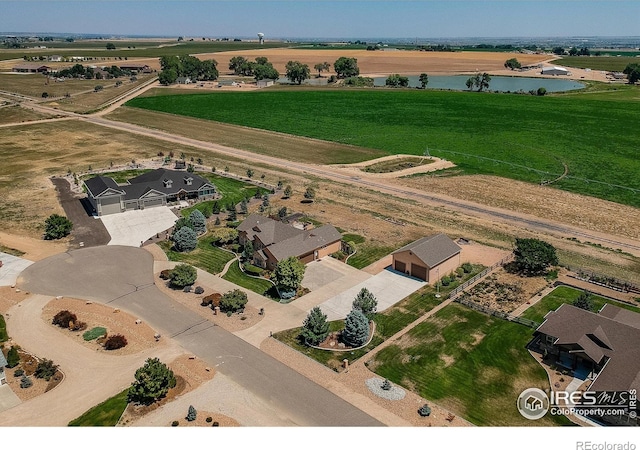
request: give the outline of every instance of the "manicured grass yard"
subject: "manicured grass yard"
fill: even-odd
[[[396,247],[381,245],[371,243],[357,244],[356,242],[357,252],[347,260],[347,264],[356,268],[361,269],[375,262],[394,251]]]
[[[527,351],[525,347],[532,337],[530,328],[485,315],[453,303],[411,330],[398,343],[381,350],[369,363],[369,367],[379,375],[416,392],[423,397],[434,401],[477,425],[494,426],[549,426],[569,423],[567,419],[546,417],[537,421],[530,421],[522,417],[516,409],[516,400],[522,390],[529,387],[549,388],[548,378],[544,370]]]
[[[212,182],[222,197],[218,201],[221,208],[232,202],[236,205],[246,198],[253,198],[257,190],[266,191],[257,186],[237,180],[210,173],[196,172],[196,174],[205,178]],[[215,201],[203,201],[191,207],[183,209],[181,212],[184,217],[187,217],[194,209],[198,209],[202,212],[211,205],[212,206]]]
[[[172,242],[168,241],[163,241],[159,243],[160,247],[165,251],[170,261],[176,261],[193,265],[210,273],[215,274],[221,272],[227,262],[233,259],[233,255],[220,249],[213,244],[213,236],[206,235],[199,237],[197,247],[193,251],[186,253],[178,252],[172,249]]]
[[[478,273],[485,267],[482,266],[474,266],[473,271],[448,286],[441,289],[442,298],[435,298],[436,292],[434,288],[428,285],[415,292],[384,312],[376,314],[375,318],[376,328],[372,341],[364,348],[348,352],[334,352],[316,349],[308,347],[298,339],[302,327],[284,331],[274,334],[275,338],[285,343],[293,348],[332,369],[336,370],[342,366],[342,360],[346,358],[353,362],[361,357],[438,305],[447,297],[448,293],[461,283]],[[344,320],[330,322],[330,331],[338,331],[344,329]]]
[[[129,179],[136,177],[140,175],[151,171],[151,169],[132,169],[130,170],[124,170],[120,171],[108,172],[100,174],[101,176],[113,178],[115,182],[123,184],[127,183]],[[92,174],[88,174],[82,177],[82,179],[85,180],[96,176]]]
[[[541,323],[545,315],[550,311],[556,310],[561,304],[566,303],[570,304],[580,296],[583,291],[565,286],[559,286],[538,302],[527,309],[522,315],[522,317]],[[594,294],[592,297],[594,308],[594,313],[598,311],[607,303],[639,313],[640,313],[640,308],[611,300]]]
[[[269,281],[256,278],[250,277],[240,270],[238,262],[234,262],[230,267],[226,274],[222,278],[226,280],[264,296],[272,297],[277,296],[274,291],[273,286]]]
[[[422,155],[426,147],[434,155],[448,158],[470,173],[485,173],[537,183],[543,178],[549,180],[563,173],[563,162],[567,164],[570,176],[640,189],[640,161],[635,156],[640,143],[640,134],[630,132],[640,120],[640,104],[632,98],[638,91],[631,85],[623,90],[630,98],[583,95],[556,95],[540,97],[527,95],[409,90],[358,89],[288,90],[245,92],[219,92],[208,95],[189,95],[137,98],[127,102],[129,106],[172,113],[382,150],[389,154],[405,154]],[[632,191],[567,177],[552,186],[640,207],[640,196]],[[325,163],[353,162],[354,154],[342,153],[327,155]],[[305,155],[293,152],[283,157],[304,161]],[[528,168],[549,172],[543,175]]]
[[[108,399],[104,402],[92,408],[76,419],[70,422],[67,426],[115,426],[123,413],[127,405],[127,398],[128,388],[115,396]]]

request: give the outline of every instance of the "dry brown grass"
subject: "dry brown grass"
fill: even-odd
[[[31,121],[44,119],[52,117],[52,116],[47,115],[20,107],[19,105],[13,105],[0,108],[0,124],[7,124],[12,123],[27,122]]]
[[[285,73],[285,64],[291,60],[297,60],[308,65],[311,69],[316,63],[329,62],[332,70],[334,61],[341,57],[353,57],[357,59],[361,74],[383,74],[398,73],[406,75],[426,72],[430,74],[444,74],[466,72],[489,72],[504,69],[504,62],[508,59],[515,56],[524,65],[536,64],[549,59],[547,55],[531,55],[490,52],[440,52],[396,51],[392,52],[337,49],[264,49],[228,52],[205,54],[197,55],[201,59],[213,58],[217,61],[220,72],[224,74],[229,65],[229,61],[232,57],[239,56],[252,60],[260,56],[266,56],[269,60],[280,73]],[[324,71],[323,76],[329,75]]]

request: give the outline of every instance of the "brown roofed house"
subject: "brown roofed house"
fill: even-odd
[[[452,240],[444,234],[440,233],[422,238],[403,247],[392,253],[392,267],[397,271],[402,272],[430,283],[434,283],[444,276],[456,270],[460,265],[460,256],[461,248]]]
[[[309,230],[302,230],[281,222],[256,214],[250,214],[237,228],[239,235],[239,241],[242,246],[248,241],[252,242],[254,250],[253,263],[257,266],[271,270],[275,269],[278,262],[292,256],[299,258],[304,264],[324,257],[341,250],[341,234],[331,225],[326,225]]]

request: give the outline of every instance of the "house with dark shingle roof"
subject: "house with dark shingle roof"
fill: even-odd
[[[253,264],[269,270],[274,270],[278,262],[292,256],[300,259],[304,264],[324,257],[341,250],[341,235],[333,225],[326,225],[308,230],[302,230],[281,222],[256,214],[251,214],[237,227],[240,244],[244,246],[249,240],[253,245],[254,252],[253,259]]]
[[[640,390],[640,314],[607,303],[597,314],[568,304],[563,304],[547,314],[544,321],[535,331],[532,347],[537,347],[542,353],[555,356],[557,364],[574,371],[587,371],[592,382],[587,390],[595,392]]]
[[[216,197],[216,187],[207,180],[193,173],[170,170],[159,168],[130,179],[126,184],[118,184],[111,177],[98,176],[88,179],[84,183],[89,200],[98,216],[119,213],[128,210],[143,209],[156,206],[164,206],[171,202],[189,199],[206,200]]]
[[[424,237],[397,250],[392,253],[392,268],[398,271],[425,281],[428,283],[434,283],[444,276],[456,270],[460,265],[460,256],[461,248],[452,240],[444,234],[441,233],[430,236]]]

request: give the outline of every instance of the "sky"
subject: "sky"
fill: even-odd
[[[636,36],[640,35],[640,0],[581,1],[577,0],[509,0],[495,1],[473,0],[419,0],[405,1],[307,0],[261,1],[237,0],[132,0],[128,1],[94,0],[67,1],[61,0],[32,1],[28,0],[12,1],[0,0],[0,32],[51,33],[204,37],[251,37],[262,31],[267,38],[412,38],[503,37]]]

